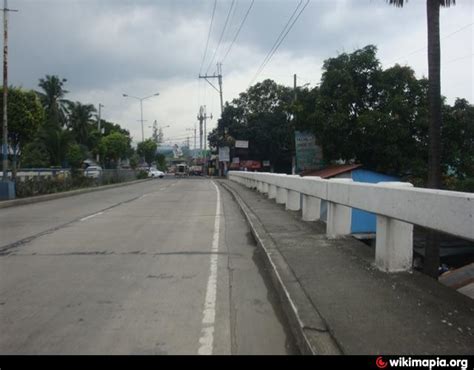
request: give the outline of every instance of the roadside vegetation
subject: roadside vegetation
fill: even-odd
[[[417,79],[411,67],[398,65],[384,70],[376,54],[376,46],[369,45],[352,53],[343,53],[324,62],[321,82],[318,86],[293,88],[280,85],[272,80],[266,80],[250,87],[237,98],[227,103],[217,127],[209,135],[210,145],[215,148],[226,145],[233,146],[235,140],[250,140],[249,157],[258,160],[269,160],[276,172],[290,172],[292,157],[294,153],[294,130],[312,131],[324,154],[326,164],[341,161],[362,163],[366,168],[400,176],[418,186],[426,186],[429,141],[428,92],[428,80],[424,78]],[[474,192],[474,106],[460,97],[450,106],[443,97],[441,134],[442,148],[442,184],[443,188]]]

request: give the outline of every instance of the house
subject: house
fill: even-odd
[[[317,176],[326,179],[336,178],[351,179],[356,182],[372,183],[400,181],[400,177],[391,176],[370,170],[364,169],[362,164],[346,164],[342,165],[336,165],[327,167],[323,169],[312,171],[308,171],[301,174],[301,176]],[[362,234],[375,233],[376,229],[376,218],[375,214],[357,209],[352,208],[351,234]],[[321,209],[321,219],[326,222],[327,216],[327,202],[322,200]]]

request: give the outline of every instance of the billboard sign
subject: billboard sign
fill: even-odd
[[[229,162],[230,160],[230,152],[229,147],[219,147],[219,161],[222,162]]]
[[[320,146],[316,145],[315,137],[312,133],[308,132],[299,131],[295,131],[295,139],[296,161],[296,172],[299,173],[303,171],[310,170],[315,170],[319,169],[323,167],[323,161],[322,150]]]
[[[244,140],[236,140],[235,143],[235,148],[242,148],[247,149],[249,146],[249,142]]]

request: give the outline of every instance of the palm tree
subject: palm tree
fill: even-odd
[[[94,106],[90,104],[83,104],[79,102],[70,102],[68,105],[69,116],[69,120],[68,125],[72,131],[78,144],[87,145],[92,127],[93,122],[93,114],[96,110]]]
[[[39,81],[39,87],[44,91],[40,92],[37,92],[45,109],[47,118],[47,123],[57,127],[63,127],[66,123],[66,106],[68,101],[63,97],[69,92],[62,87],[67,81],[65,78],[61,79],[57,76],[46,75],[45,78],[41,78]]]
[[[442,122],[441,109],[442,103],[441,99],[440,74],[440,6],[447,7],[455,4],[455,0],[426,0],[427,13],[428,53],[428,69],[429,85],[428,89],[429,115],[429,149],[428,172],[427,186],[430,188],[439,189],[441,185],[441,130]],[[429,230],[425,252],[424,272],[437,279],[440,260],[439,253],[439,240],[436,233]],[[400,7],[404,6],[405,0],[388,0],[390,4]]]

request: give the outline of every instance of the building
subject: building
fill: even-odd
[[[391,176],[369,170],[364,169],[361,164],[346,164],[344,165],[338,165],[330,166],[320,170],[310,171],[300,174],[303,176],[317,176],[326,179],[336,178],[351,179],[356,182],[372,183],[400,181],[400,177]],[[362,234],[375,233],[376,229],[376,217],[374,214],[354,208],[352,210],[351,233],[354,234]],[[326,221],[327,215],[327,201],[322,201],[321,208],[321,219]]]

